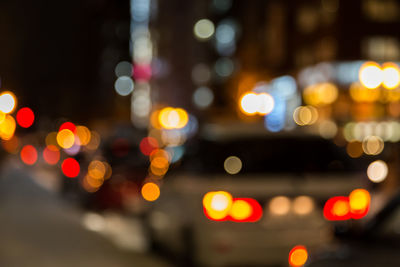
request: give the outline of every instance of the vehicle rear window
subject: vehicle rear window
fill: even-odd
[[[185,160],[182,162],[181,169],[189,171],[212,173],[224,173],[224,161],[230,156],[235,156],[241,159],[242,165],[241,173],[254,173],[277,172],[281,173],[344,172],[351,172],[361,170],[362,168],[361,164],[347,155],[344,148],[338,147],[330,141],[320,138],[309,137],[295,138],[258,138],[229,140],[220,142],[209,140],[200,140],[188,145],[186,149],[187,153]]]

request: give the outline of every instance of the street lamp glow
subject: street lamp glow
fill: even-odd
[[[17,101],[15,95],[11,92],[7,91],[0,94],[0,111],[7,114],[13,112],[16,107],[16,103]]]
[[[365,62],[361,67],[359,71],[359,79],[362,85],[367,88],[370,89],[374,89],[381,85],[381,84],[383,80],[383,74],[382,70],[378,64],[374,62]]]
[[[400,83],[400,72],[398,66],[392,63],[385,63],[382,70],[383,74],[383,86],[387,89],[394,89],[398,87]]]

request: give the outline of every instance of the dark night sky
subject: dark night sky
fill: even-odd
[[[29,105],[43,116],[48,116],[52,118],[65,117],[77,120],[84,121],[100,116],[106,116],[112,114],[113,96],[113,69],[101,72],[105,60],[103,55],[105,50],[111,47],[116,54],[115,61],[125,59],[129,49],[127,39],[130,35],[126,35],[126,40],[120,40],[114,35],[116,25],[129,23],[129,1],[76,0],[72,1],[27,1],[1,0],[0,5],[0,65],[1,89],[14,91],[19,99],[20,105]],[[108,66],[115,66],[116,62],[109,62]],[[110,75],[106,79],[102,75]]]

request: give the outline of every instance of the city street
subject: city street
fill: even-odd
[[[109,267],[140,266],[168,266],[153,256],[129,251],[122,251],[98,234],[87,230],[81,225],[82,212],[64,201],[52,192],[46,190],[36,184],[26,169],[17,163],[9,161],[3,167],[1,172],[0,189],[1,200],[0,205],[0,219],[1,223],[0,234],[0,266],[16,267],[31,266],[53,267],[58,266],[105,266]]]

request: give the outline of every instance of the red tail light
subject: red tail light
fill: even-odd
[[[359,219],[363,218],[367,214],[369,210],[370,200],[370,196],[369,192],[363,189],[356,189],[350,193],[349,197],[341,196],[333,197],[328,200],[325,204],[323,212],[324,216],[327,220],[335,221],[353,219]]]
[[[232,199],[230,194],[222,191],[216,192],[210,192],[205,195],[203,199],[203,209],[204,213],[209,220],[220,221],[228,221],[226,220],[237,222],[255,222],[259,220],[262,216],[263,211],[261,206],[255,199],[249,198],[234,198]]]
[[[351,219],[351,215],[349,202],[349,198],[344,196],[336,196],[338,197],[333,197],[329,199],[328,200],[325,204],[323,211],[324,217],[328,220],[334,221],[345,220]]]

